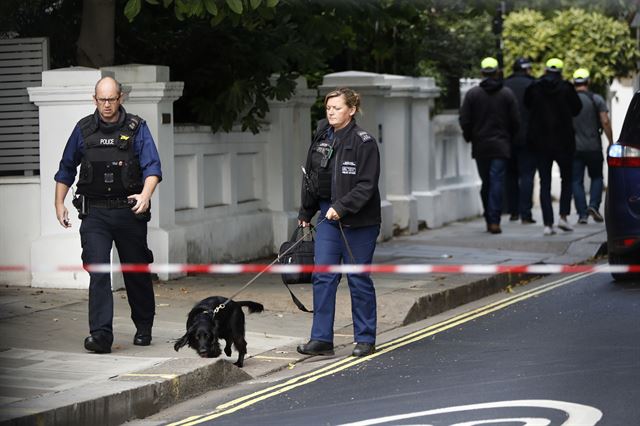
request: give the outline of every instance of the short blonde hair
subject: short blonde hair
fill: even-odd
[[[345,88],[339,88],[335,90],[330,92],[325,96],[324,101],[324,105],[326,106],[329,99],[340,96],[344,96],[346,105],[350,108],[355,107],[356,109],[356,113],[361,111],[360,104],[361,98],[359,94],[353,90],[349,88],[343,87]]]

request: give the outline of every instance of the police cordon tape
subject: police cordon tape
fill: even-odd
[[[128,273],[170,273],[215,274],[234,274],[257,273],[284,274],[308,272],[325,273],[352,273],[407,274],[448,273],[477,274],[520,273],[535,274],[581,273],[585,272],[604,273],[640,273],[640,265],[574,265],[552,264],[516,265],[465,264],[457,265],[409,264],[398,265],[388,264],[369,264],[309,265],[277,264],[273,265],[261,264],[111,264],[87,264],[85,265],[69,265],[28,267],[19,265],[0,265],[0,272],[76,272],[84,270],[96,273],[123,272]]]

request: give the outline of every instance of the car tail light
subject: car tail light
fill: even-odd
[[[627,238],[617,239],[613,241],[613,245],[618,249],[626,249],[630,248],[640,241],[640,238],[631,237]]]
[[[608,150],[607,163],[609,167],[640,167],[640,149],[629,146],[617,144],[612,144]]]

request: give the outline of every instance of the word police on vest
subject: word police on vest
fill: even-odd
[[[115,139],[111,138],[107,139],[105,138],[101,138],[100,141],[100,145],[115,145]]]

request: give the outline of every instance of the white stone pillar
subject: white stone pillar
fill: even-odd
[[[81,265],[81,247],[79,233],[80,221],[77,217],[76,210],[71,203],[71,193],[66,197],[65,204],[70,214],[72,228],[66,230],[57,221],[54,204],[55,185],[54,176],[58,169],[60,160],[67,141],[78,121],[95,110],[92,98],[95,84],[100,78],[114,75],[107,71],[81,67],[75,67],[42,72],[42,86],[28,88],[30,98],[39,108],[40,166],[40,236],[31,243],[32,286],[41,287],[72,288],[88,288],[89,277],[86,272],[52,272],[50,268],[62,265]]]
[[[123,65],[101,68],[106,72],[110,72],[123,86],[126,96],[123,105],[128,112],[138,115],[146,121],[158,149],[162,167],[163,179],[156,189],[152,201],[152,218],[149,224],[148,237],[149,245],[154,254],[155,263],[186,263],[186,238],[183,229],[175,226],[175,160],[174,137],[173,103],[182,96],[184,82],[169,82],[169,68],[165,66],[147,65]],[[158,278],[165,280],[182,276],[184,273],[161,273]]]
[[[436,144],[431,115],[434,104],[434,99],[439,96],[439,90],[432,78],[422,77],[424,78],[416,78],[414,84],[418,90],[413,95],[411,124],[412,128],[411,135],[411,179],[412,193],[416,201],[417,219],[425,222],[429,226],[433,226],[432,216],[433,202],[439,195],[436,180]]]
[[[270,110],[267,119],[270,124],[269,134],[266,151],[266,198],[267,204],[273,216],[273,231],[274,251],[277,251],[281,243],[287,241],[297,224],[297,216],[300,200],[302,175],[301,166],[304,166],[311,138],[310,109],[316,99],[316,91],[307,88],[306,78],[301,77],[296,80],[296,92],[289,100],[280,102],[271,102],[269,106]]]
[[[394,223],[401,229],[413,234],[418,232],[418,201],[414,192],[417,184],[416,179],[421,179],[425,173],[433,173],[432,167],[429,167],[434,158],[431,151],[424,149],[432,139],[430,124],[430,110],[433,105],[433,99],[440,95],[433,78],[417,78],[384,74],[384,79],[392,88],[386,99],[385,116],[388,135],[386,168],[387,196],[394,206]]]
[[[386,176],[386,167],[387,137],[391,136],[385,126],[385,99],[391,88],[384,80],[382,75],[368,72],[349,71],[324,75],[323,84],[318,88],[323,96],[330,91],[342,87],[349,87],[358,92],[361,96],[362,115],[357,116],[358,125],[373,135],[378,142],[381,158],[381,174],[379,184],[381,198],[382,220],[380,238],[384,240],[393,237],[394,213],[392,203],[387,199]]]

